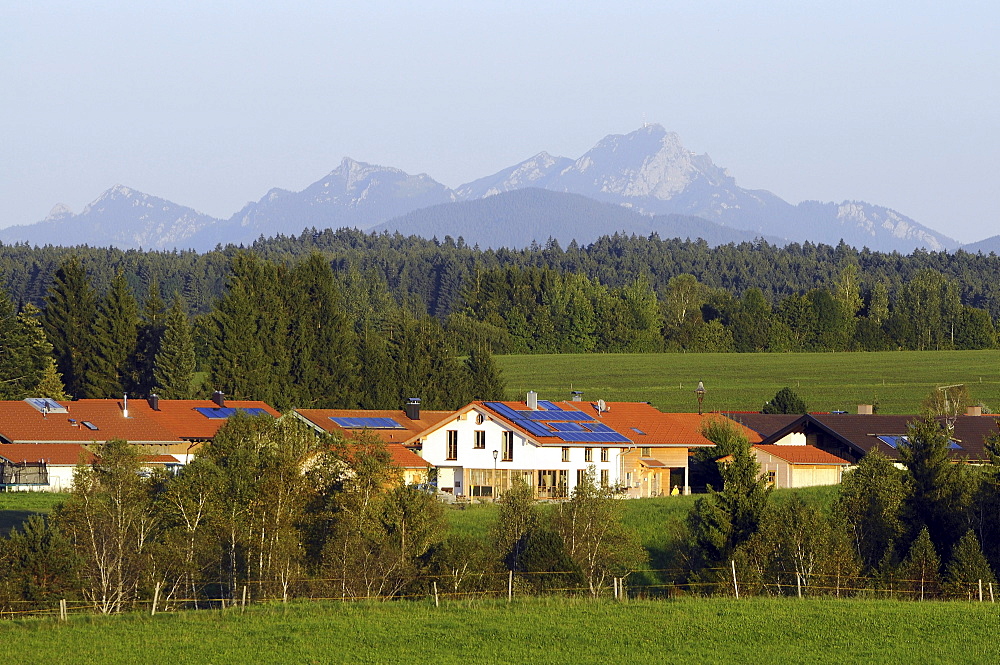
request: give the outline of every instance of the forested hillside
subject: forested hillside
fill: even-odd
[[[56,385],[56,368],[70,397],[111,397],[123,393],[180,396],[220,389],[236,398],[264,399],[277,406],[396,407],[405,396],[423,396],[428,407],[454,407],[473,395],[467,372],[454,358],[471,354],[470,363],[496,386],[490,353],[719,351],[726,352],[994,348],[998,342],[994,323],[1000,303],[989,286],[1000,261],[996,256],[918,252],[909,256],[855,251],[846,246],[794,245],[781,249],[762,242],[711,248],[703,242],[612,236],[585,247],[534,246],[520,251],[483,251],[447,237],[442,241],[340,230],[261,240],[249,248],[225,247],[209,253],[120,251],[108,249],[0,246],[0,271],[6,290],[0,345],[8,348],[1,377],[4,395],[17,396],[42,383]],[[196,369],[208,376],[203,386],[189,386]]]

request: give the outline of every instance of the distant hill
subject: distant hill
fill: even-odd
[[[710,246],[756,239],[755,233],[728,228],[700,218],[678,215],[645,215],[618,205],[598,202],[580,195],[530,188],[513,190],[475,200],[440,205],[411,212],[374,227],[372,231],[386,231],[439,239],[449,236],[456,240],[461,237],[469,245],[477,245],[482,248],[527,247],[533,242],[543,244],[550,238],[558,240],[563,247],[575,240],[583,245],[600,237],[618,232],[645,236],[656,232],[661,238],[704,239]],[[781,239],[769,238],[769,242],[781,245]]]
[[[985,255],[992,253],[1000,255],[1000,234],[983,240],[962,246],[961,249],[970,253],[981,253]]]

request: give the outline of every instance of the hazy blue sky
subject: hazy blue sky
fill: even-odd
[[[275,186],[299,191],[337,166],[343,156],[432,176],[450,187],[485,176],[543,150],[575,159],[607,134],[631,132],[647,120],[677,132],[689,150],[706,152],[744,187],[768,189],[789,201],[859,199],[891,207],[965,243],[1000,233],[995,201],[1000,167],[1000,2],[627,2],[516,2],[289,2],[279,3],[0,0],[0,226],[38,221],[59,201],[78,211],[116,182],[224,218]]]

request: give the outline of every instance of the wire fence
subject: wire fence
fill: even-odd
[[[43,600],[5,600],[0,603],[0,621],[36,617],[67,621],[70,615],[89,615],[128,612],[160,613],[192,610],[245,611],[248,606],[294,600],[298,602],[423,601],[439,606],[444,602],[491,601],[540,596],[608,599],[623,603],[633,599],[669,599],[683,596],[750,597],[803,597],[870,598],[901,600],[945,600],[994,603],[1000,592],[991,579],[947,583],[937,578],[909,579],[864,575],[812,574],[807,576],[795,571],[769,571],[766,579],[752,571],[740,572],[736,565],[698,570],[701,579],[694,579],[683,569],[646,569],[610,576],[591,586],[582,582],[578,571],[518,572],[481,572],[459,575],[419,575],[394,584],[359,586],[356,578],[304,578],[280,584],[273,580],[249,580],[235,589],[219,592],[223,585],[211,585],[215,592],[206,591],[190,597],[173,593],[161,593],[165,585],[156,585],[151,597],[135,597],[112,603],[108,598],[51,598]],[[385,593],[385,585],[393,588]]]

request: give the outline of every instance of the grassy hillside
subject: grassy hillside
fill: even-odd
[[[543,399],[569,399],[572,390],[582,390],[586,400],[648,401],[664,411],[695,412],[698,406],[693,391],[700,379],[708,390],[704,403],[705,410],[756,411],[780,389],[789,385],[806,403],[810,411],[843,410],[854,414],[859,403],[879,402],[879,413],[904,414],[917,412],[923,399],[937,386],[966,383],[973,400],[1000,411],[1000,350],[981,351],[749,354],[586,354],[497,356],[497,363],[503,368],[510,395],[521,399],[528,390],[536,390]]]
[[[811,662],[995,662],[1000,655],[1000,624],[994,604],[813,599],[692,599],[623,602],[535,598],[503,601],[445,602],[438,609],[429,601],[410,603],[298,603],[248,608],[244,615],[235,610],[110,617],[74,617],[65,625],[49,619],[0,622],[0,652],[8,662],[121,663],[339,663],[504,663],[525,662],[553,664],[664,662],[704,663]]]
[[[55,505],[63,501],[67,495],[61,493],[39,492],[1,492],[0,497],[0,536],[6,536],[12,528],[18,526],[27,519],[30,515],[38,513],[43,514],[50,512]]]

